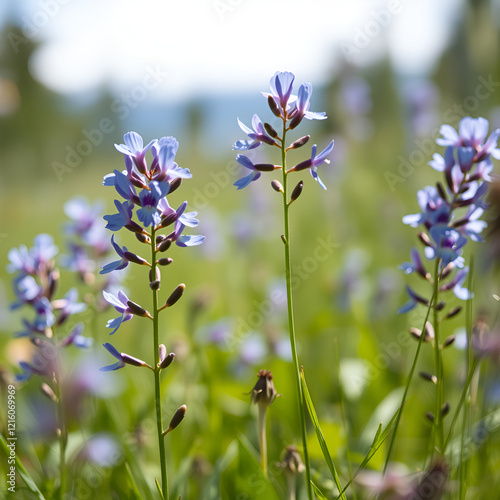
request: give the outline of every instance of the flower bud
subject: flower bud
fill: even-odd
[[[435,384],[437,384],[437,379],[436,375],[431,374],[426,372],[421,371],[419,374],[421,378],[427,381],[429,381]]]
[[[132,232],[139,234],[143,234],[144,232],[144,230],[140,225],[133,221],[130,221],[129,223],[125,225],[125,228]]]
[[[442,311],[445,307],[447,302],[441,301],[437,303],[434,308],[435,308],[436,311]]]
[[[277,104],[275,100],[272,95],[269,95],[268,98],[268,103],[269,107],[274,115],[278,117],[281,117],[281,114]]]
[[[125,363],[133,366],[144,367],[148,367],[152,369],[150,365],[149,365],[145,362],[144,361],[129,355],[125,353],[120,353],[121,360]]]
[[[167,236],[162,234],[155,236],[155,241],[156,245],[158,245],[163,242],[163,241],[167,239]]]
[[[301,113],[297,113],[292,119],[289,126],[289,129],[292,130],[298,126],[301,122],[304,116],[305,115]]]
[[[420,240],[425,246],[432,247],[432,243],[429,236],[426,234],[428,233],[420,232],[418,233],[418,237]]]
[[[445,402],[440,411],[442,417],[446,416],[449,412],[450,410],[450,406],[449,402]]]
[[[312,167],[313,164],[311,159],[310,158],[298,164],[290,169],[289,171],[299,171],[307,169]]]
[[[448,201],[447,195],[445,190],[441,182],[437,182],[436,185],[437,190],[439,195],[444,201]]]
[[[59,283],[60,279],[60,275],[59,270],[55,269],[49,273],[49,283],[48,287],[47,298],[50,300],[54,295],[56,291],[58,283]]]
[[[42,383],[40,388],[42,393],[48,398],[55,402],[57,402],[57,397],[52,388],[46,383]]]
[[[453,262],[450,262],[443,270],[441,274],[441,278],[439,279],[443,280],[447,278],[455,268],[455,266]]]
[[[425,415],[428,420],[433,423],[435,418],[433,413],[431,412],[426,412],[426,414]]]
[[[165,266],[170,264],[174,261],[173,260],[172,258],[161,258],[157,260],[157,264],[163,266]]]
[[[172,241],[172,240],[167,238],[158,245],[157,250],[160,252],[164,252],[170,248]]]
[[[167,355],[166,355],[162,361],[159,364],[160,369],[165,369],[173,362],[175,357],[175,353],[171,353]]]
[[[182,178],[178,177],[170,181],[170,186],[169,193],[167,194],[172,194],[173,192],[179,188],[182,182]]]
[[[279,192],[283,193],[283,188],[282,184],[278,181],[276,180],[272,180],[271,183],[272,188],[276,191]]]
[[[155,280],[160,281],[161,279],[161,273],[159,268],[157,266],[155,269],[155,275],[154,280],[152,274],[152,269],[150,269],[149,274],[149,278],[150,282],[157,281]]]
[[[453,344],[456,338],[456,336],[455,335],[451,335],[445,339],[443,346],[444,348],[448,347]]]
[[[165,358],[167,354],[167,352],[166,348],[164,344],[160,344],[158,349],[159,353],[159,363],[161,363]]]
[[[303,181],[301,180],[296,186],[292,192],[291,197],[291,202],[295,201],[300,195],[302,193],[303,187]]]
[[[185,288],[185,284],[179,284],[172,293],[167,300],[165,304],[165,307],[170,307],[172,306],[180,299],[184,292]]]
[[[273,164],[261,163],[259,164],[254,164],[254,168],[259,171],[262,172],[267,172],[275,170],[277,167]]]
[[[293,475],[297,475],[305,471],[305,467],[298,452],[296,447],[292,445],[286,447],[286,451],[283,460],[280,464],[285,472]]]
[[[264,127],[267,133],[273,138],[277,138],[278,136],[278,134],[274,128],[268,123],[264,123]]]
[[[257,374],[259,378],[257,382],[251,392],[252,403],[257,404],[265,406],[272,404],[277,395],[277,392],[274,386],[272,372],[265,370],[260,370]]]
[[[309,140],[310,139],[310,135],[306,135],[298,139],[291,144],[288,149],[296,149],[305,145]]]
[[[175,413],[170,422],[169,425],[168,429],[161,434],[164,436],[169,432],[173,430],[181,423],[184,418],[187,409],[186,405],[181,405]]]
[[[151,290],[158,291],[160,289],[161,283],[159,280],[151,281],[149,285]]]
[[[163,227],[167,227],[172,224],[175,223],[178,218],[178,214],[176,212],[172,213],[161,218],[161,226]]]
[[[130,310],[132,314],[142,317],[147,315],[148,314],[146,310],[137,304],[129,300],[127,302],[127,306],[129,310]]]
[[[445,319],[448,319],[453,317],[457,315],[461,312],[462,308],[463,307],[458,306],[453,308],[446,314]]]
[[[145,235],[146,234],[138,233],[136,231],[135,235],[136,239],[140,242],[143,243],[150,244],[151,241],[149,236]]]
[[[146,265],[147,261],[141,257],[131,252],[125,250],[124,254],[124,258],[131,262],[141,265]]]

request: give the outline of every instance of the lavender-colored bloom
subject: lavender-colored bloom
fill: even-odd
[[[178,166],[176,162],[174,161],[179,145],[178,141],[173,137],[163,137],[153,146],[152,150],[154,159],[151,168],[151,170],[154,174],[153,178],[158,181],[162,181],[165,180],[170,181],[177,178],[187,179],[192,177],[192,175],[188,169],[184,169]]]
[[[196,218],[197,212],[190,212],[184,213],[187,206],[187,201],[185,201],[179,206],[177,210],[172,209],[169,204],[167,198],[162,198],[158,204],[158,208],[160,211],[162,219],[167,218],[170,224],[178,220],[185,226],[192,227],[196,227],[199,222]]]
[[[417,200],[419,205],[422,210],[422,213],[408,215],[403,217],[403,223],[415,227],[421,224],[425,226],[428,230],[433,225],[439,223],[446,223],[449,218],[450,208],[448,203],[442,199],[437,190],[434,186],[428,186],[423,189],[418,191],[417,196]]]
[[[410,274],[416,272],[423,277],[426,278],[428,277],[428,273],[423,266],[420,256],[416,248],[411,248],[411,263],[405,262],[398,267],[403,270],[405,274]]]
[[[182,247],[196,246],[202,244],[205,238],[204,236],[198,235],[182,235],[185,225],[178,219],[175,224],[175,230],[167,237],[177,244],[177,246]]]
[[[463,300],[469,300],[472,296],[471,292],[467,288],[463,287],[469,271],[469,267],[465,267],[457,272],[452,280],[445,284],[440,287],[440,291],[445,291],[452,290],[454,294],[458,299]]]
[[[16,248],[12,248],[8,253],[8,258],[10,262],[7,267],[8,272],[12,273],[16,272],[20,272],[24,274],[33,274],[35,271],[35,263],[33,258],[25,245],[21,245],[20,247]]]
[[[242,189],[249,185],[251,181],[255,181],[260,178],[261,172],[255,169],[253,162],[247,157],[243,155],[239,154],[236,157],[237,162],[244,166],[252,171],[250,174],[240,179],[234,183],[238,190]]]
[[[54,245],[52,237],[47,234],[38,234],[34,240],[34,246],[28,250],[23,244],[18,248],[14,248],[9,251],[8,256],[10,263],[7,267],[8,272],[20,272],[26,274],[34,274],[44,267],[58,252],[58,247]]]
[[[233,145],[233,149],[238,150],[250,150],[258,147],[263,142],[270,145],[275,145],[276,143],[266,132],[263,124],[257,114],[254,114],[252,120],[252,125],[253,129],[249,128],[238,119],[237,120],[241,129],[249,136],[250,140],[239,140]]]
[[[36,315],[34,322],[34,326],[38,331],[42,331],[53,326],[55,322],[55,316],[53,312],[53,307],[50,301],[45,297],[41,297],[33,303],[33,307],[35,311]]]
[[[81,303],[77,302],[78,296],[78,292],[75,288],[71,288],[62,299],[57,300],[53,301],[52,306],[56,310],[60,309],[60,313],[57,322],[59,325],[63,323],[70,316],[81,312],[86,310],[87,306],[85,303]]]
[[[405,304],[398,309],[398,313],[401,314],[408,312],[416,307],[418,303],[425,304],[423,305],[428,305],[428,301],[419,295],[414,292],[408,285],[407,287],[407,292],[410,297],[410,301]]]
[[[309,111],[310,104],[310,100],[312,93],[313,88],[311,83],[303,83],[299,88],[296,104],[296,114],[293,118],[294,120],[304,118],[311,120],[315,119],[320,120],[326,119],[327,117],[325,112],[315,112]]]
[[[85,337],[81,334],[83,330],[83,323],[79,323],[74,326],[69,335],[61,340],[59,344],[62,348],[69,345],[73,345],[80,348],[87,348],[92,345],[93,339]]]
[[[124,134],[124,140],[125,144],[115,144],[115,148],[120,152],[133,158],[135,164],[141,173],[145,173],[147,168],[145,161],[145,154],[157,140],[153,140],[144,147],[142,137],[134,131]]]
[[[122,448],[115,438],[111,434],[101,433],[91,436],[85,443],[82,448],[78,453],[78,460],[84,460],[101,467],[114,467],[118,462],[122,454]]]
[[[111,238],[111,242],[113,247],[121,258],[120,260],[109,263],[102,267],[100,274],[105,274],[117,270],[123,269],[128,266],[129,260],[125,256],[125,252],[129,252],[125,246],[121,247],[114,242],[114,234]]]
[[[104,343],[103,346],[110,354],[118,360],[116,363],[100,368],[100,371],[110,371],[120,369],[124,367],[125,367],[125,362],[124,362],[121,354],[115,347],[108,343]]]
[[[276,72],[273,76],[270,81],[270,85],[273,96],[277,104],[282,107],[283,112],[287,110],[288,103],[290,99],[294,81],[295,77],[293,73],[289,72]]]
[[[29,303],[40,297],[43,290],[38,284],[34,278],[30,275],[23,275],[21,274],[13,280],[13,288],[15,293],[18,300],[11,305],[11,309],[15,309],[21,306],[26,303]]]
[[[128,176],[121,172],[115,169],[112,174],[109,174],[104,177],[103,185],[108,186],[114,186],[116,190],[124,199],[136,202],[138,201],[138,199],[135,188]]]
[[[463,267],[463,259],[459,258],[462,252],[462,247],[467,243],[467,239],[454,229],[442,224],[434,225],[430,230],[430,235],[437,245],[434,247],[427,246],[425,250],[426,256],[428,259],[441,258],[443,267],[452,262],[458,267]]]
[[[155,226],[159,224],[161,220],[161,216],[158,210],[158,204],[160,200],[168,194],[170,187],[169,183],[165,181],[160,182],[154,181],[149,182],[149,189],[143,189],[139,194],[141,208],[137,210],[137,218],[147,227],[151,225]]]
[[[127,296],[123,291],[119,290],[117,295],[104,291],[103,292],[103,296],[106,301],[115,308],[115,310],[121,314],[119,317],[108,321],[106,328],[114,328],[110,335],[114,334],[123,322],[130,320],[134,316],[128,306],[129,300]]]
[[[324,163],[329,163],[327,157],[333,149],[334,145],[334,141],[332,141],[320,154],[316,155],[317,145],[313,145],[310,159],[306,160],[291,168],[289,171],[300,171],[309,168],[312,176],[319,184],[322,188],[326,190],[326,187],[319,177],[317,173],[317,167]]]
[[[133,208],[133,203],[126,201],[121,203],[115,199],[114,203],[118,211],[118,214],[109,215],[105,215],[104,218],[107,222],[106,229],[113,231],[117,231],[122,228],[129,224],[132,220]]]

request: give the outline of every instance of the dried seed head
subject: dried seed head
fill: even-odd
[[[163,432],[163,435],[165,435],[169,432],[173,430],[181,423],[184,418],[187,409],[186,405],[181,405],[175,413],[170,422],[167,430]]]
[[[146,310],[139,305],[129,300],[127,302],[127,306],[131,313],[135,315],[140,316],[142,317],[147,315],[148,314]]]
[[[261,405],[268,406],[273,403],[277,395],[277,392],[274,386],[272,372],[265,370],[260,370],[257,374],[259,378],[257,382],[251,392],[252,403]]]
[[[165,305],[166,307],[170,307],[174,305],[182,296],[184,292],[185,288],[185,284],[179,284],[175,289],[167,300]]]
[[[310,137],[310,135],[306,135],[298,139],[291,144],[288,149],[295,149],[299,148],[304,145],[309,141]]]
[[[301,194],[303,189],[303,181],[301,180],[296,186],[292,192],[291,197],[291,202],[295,201]]]
[[[272,188],[276,191],[279,192],[284,193],[282,184],[278,181],[276,180],[272,180],[271,183]]]
[[[285,455],[284,456],[283,461],[279,464],[287,474],[296,475],[303,473],[305,469],[305,467],[297,450],[295,446],[291,445],[286,447]]]

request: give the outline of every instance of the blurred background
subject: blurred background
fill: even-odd
[[[402,384],[415,350],[406,331],[424,320],[421,309],[401,317],[395,312],[405,301],[406,278],[396,266],[409,259],[410,248],[417,244],[416,232],[400,222],[405,214],[419,212],[415,192],[440,177],[428,164],[434,152],[443,152],[435,143],[441,123],[457,127],[462,116],[487,117],[492,130],[500,126],[500,0],[375,0],[302,2],[295,0],[193,0],[189,2],[114,0],[3,0],[0,6],[0,306],[0,361],[6,374],[15,372],[18,361],[29,357],[29,345],[11,335],[20,328],[22,312],[8,310],[14,298],[6,268],[8,249],[23,244],[31,246],[36,233],[51,233],[62,254],[67,250],[62,228],[67,218],[62,207],[71,197],[82,196],[92,203],[101,199],[107,213],[113,213],[114,190],[102,186],[102,176],[123,167],[123,156],[113,148],[130,129],[140,133],[145,141],[171,134],[181,142],[176,161],[194,174],[172,198],[198,212],[200,224],[193,232],[207,236],[203,246],[176,251],[174,264],[163,273],[165,295],[181,281],[188,285],[183,299],[163,317],[164,343],[178,355],[165,381],[169,412],[186,402],[190,415],[172,438],[172,466],[187,475],[194,467],[201,479],[188,481],[193,499],[201,492],[233,439],[243,433],[256,446],[255,416],[248,397],[260,368],[271,369],[280,398],[270,410],[273,440],[269,445],[274,462],[279,460],[285,445],[297,442],[294,387],[287,336],[281,241],[282,221],[280,198],[270,187],[270,173],[240,192],[231,185],[239,178],[231,145],[244,136],[235,119],[249,124],[254,113],[272,124],[274,120],[261,93],[269,91],[269,79],[277,70],[294,72],[297,86],[306,81],[313,83],[312,111],[327,111],[328,121],[302,123],[295,137],[308,133],[321,150],[334,138],[336,144],[329,165],[320,166],[320,175],[329,189],[325,192],[304,171],[304,192],[292,210],[293,261],[299,279],[295,294],[297,333],[307,378],[332,454],[343,456],[346,438],[339,409],[338,377],[333,365],[337,345],[340,356],[340,374],[346,394],[349,431],[359,449],[368,443],[372,427],[391,412],[383,404]],[[155,450],[141,448],[142,439],[154,441],[153,429],[144,424],[150,411],[151,377],[131,367],[109,375],[108,409],[88,413],[91,427],[130,437],[125,445],[142,451],[138,458],[155,471]],[[476,253],[475,308],[487,315],[496,311],[498,246],[487,240],[486,244],[470,244],[468,251]],[[118,349],[146,359],[150,354],[150,333],[138,317],[119,329],[112,339]],[[421,439],[430,429],[423,420],[410,423],[402,430],[401,446],[419,458],[424,451]],[[143,269],[132,269],[123,282],[136,302],[147,304],[150,299]],[[99,345],[110,340],[104,323],[116,313],[110,310],[85,320],[86,333]],[[70,272],[63,272],[59,294],[76,285],[83,296],[88,291]],[[408,403],[416,408],[432,404],[433,391],[417,388],[418,397]],[[20,428],[28,429],[34,421],[26,404],[20,416]],[[309,156],[309,146],[289,154],[290,162],[300,162]],[[140,252],[140,244],[120,233],[120,243]],[[262,147],[256,150],[261,161],[279,162]],[[450,335],[464,324],[461,318],[449,322]],[[311,453],[318,458],[321,452],[311,433]],[[37,389],[30,381],[22,391],[35,394]],[[454,350],[446,368],[453,375]],[[98,351],[103,365],[109,362],[107,353]],[[432,363],[429,351],[421,364]],[[112,423],[106,412],[119,417]]]

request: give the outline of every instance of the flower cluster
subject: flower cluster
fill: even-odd
[[[203,236],[183,235],[184,228],[197,226],[196,212],[186,212],[187,202],[183,202],[177,209],[171,208],[167,196],[179,188],[183,180],[193,177],[189,170],[180,167],[174,160],[180,143],[173,137],[165,137],[150,142],[144,146],[142,137],[133,131],[124,135],[125,144],[115,145],[116,149],[124,155],[126,169],[122,171],[115,170],[104,177],[104,186],[113,186],[122,199],[113,201],[118,213],[104,216],[107,223],[106,228],[114,232],[124,228],[135,234],[139,242],[153,246],[154,262],[149,261],[115,242],[114,234],[111,238],[111,244],[118,255],[119,259],[103,266],[100,274],[106,274],[126,268],[131,263],[150,267],[150,288],[155,291],[159,290],[161,278],[159,267],[172,263],[172,258],[156,256],[168,250],[174,242],[180,247],[198,246],[205,240]],[[134,316],[153,318],[151,314],[139,305],[131,301],[121,289],[114,293],[103,291],[104,299],[120,313],[119,317],[108,321],[107,327],[112,329],[111,334],[115,333],[122,323],[129,320]],[[150,367],[146,363],[131,361],[137,359],[120,353],[108,343],[104,346],[119,362],[104,369],[120,369],[127,364]],[[170,306],[182,295],[185,285],[179,285],[166,302],[158,311]],[[149,150],[153,157],[150,167],[146,160],[146,155]],[[160,230],[169,228],[170,233],[166,234],[158,234]],[[133,220],[134,211],[137,220]]]
[[[58,250],[49,234],[40,234],[35,238],[33,247],[29,249],[25,245],[10,250],[8,256],[10,263],[7,268],[9,272],[14,273],[13,288],[17,299],[10,308],[15,309],[23,306],[30,308],[33,314],[31,318],[23,318],[23,329],[15,334],[16,337],[28,337],[35,346],[35,354],[31,363],[22,361],[20,365],[22,372],[16,376],[18,381],[24,381],[35,375],[58,379],[56,372],[58,365],[59,349],[71,345],[79,347],[89,347],[91,340],[82,335],[83,327],[81,323],[71,328],[69,334],[60,340],[55,340],[54,331],[66,324],[71,316],[85,310],[86,305],[78,302],[78,291],[72,287],[63,298],[55,299],[55,294],[59,281],[59,272],[55,267],[54,257],[58,254]]]
[[[233,150],[246,151],[259,147],[263,143],[283,150],[286,132],[295,129],[305,118],[309,120],[322,120],[327,118],[325,112],[314,112],[309,110],[312,91],[312,85],[308,83],[301,84],[296,95],[292,94],[295,76],[290,72],[277,72],[270,80],[271,93],[261,93],[267,98],[268,104],[273,114],[282,120],[283,124],[282,136],[268,123],[263,123],[257,114],[252,117],[252,128],[247,127],[238,119],[239,126],[248,136],[248,140],[239,140],[233,146]],[[322,188],[327,189],[317,174],[317,167],[328,161],[327,156],[331,153],[334,144],[333,140],[321,153],[317,154],[317,144],[313,145],[310,158],[290,168],[285,173],[309,169],[312,176]],[[260,178],[262,172],[271,171],[286,167],[263,163],[254,164],[246,155],[238,154],[236,158],[237,162],[251,171],[248,175],[236,181],[234,185],[240,190]],[[305,145],[311,137],[307,134],[293,142],[286,150],[295,149]]]
[[[480,219],[487,205],[485,201],[487,186],[493,166],[491,157],[500,159],[500,150],[497,146],[500,129],[495,130],[487,139],[489,125],[487,119],[466,117],[461,120],[458,132],[449,125],[443,125],[440,130],[442,137],[437,139],[437,145],[446,146],[444,156],[436,153],[429,163],[434,169],[444,174],[444,180],[419,191],[417,197],[422,212],[405,216],[402,222],[413,227],[424,227],[418,236],[424,247],[425,257],[429,260],[439,259],[438,276],[434,277],[427,271],[417,249],[411,248],[411,262],[402,264],[401,269],[407,274],[415,273],[427,281],[440,280],[439,292],[453,291],[456,297],[466,301],[470,296],[470,292],[463,286],[468,272],[462,253],[467,240],[482,241],[480,234],[487,224]],[[429,306],[430,301],[414,292],[411,288],[406,287],[411,300],[400,308],[399,312],[403,313],[411,310],[419,303]]]

